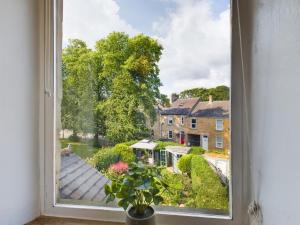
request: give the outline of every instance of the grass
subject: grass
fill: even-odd
[[[84,141],[77,142],[71,141],[67,139],[60,139],[62,149],[67,147],[70,143],[72,147],[72,151],[77,155],[83,159],[89,158],[93,156],[99,149],[100,148],[93,147],[92,142]]]

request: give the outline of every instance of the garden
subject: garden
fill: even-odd
[[[177,167],[180,169],[181,173],[175,173],[166,167],[158,165],[153,165],[160,170],[161,178],[168,186],[168,190],[161,191],[161,195],[164,200],[159,204],[163,205],[177,207],[204,208],[228,210],[228,187],[222,183],[220,179],[213,169],[202,156],[204,150],[200,147],[192,147],[188,153],[180,158],[177,163]],[[67,146],[67,144],[71,143],[73,152],[86,160],[90,164],[112,181],[116,180],[125,173],[126,173],[132,164],[137,161],[136,155],[130,146],[138,141],[123,142],[111,147],[104,147],[100,149],[93,147],[92,142],[85,141],[77,142],[71,142],[64,138],[61,142],[63,147]],[[170,145],[175,146],[180,144],[174,142],[156,141],[157,145],[154,151],[159,151]]]

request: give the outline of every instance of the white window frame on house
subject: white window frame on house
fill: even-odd
[[[191,117],[191,129],[197,129],[197,118],[193,117],[192,119]],[[193,120],[195,120],[194,124],[193,122]],[[195,127],[192,126],[194,125]]]
[[[222,149],[223,147],[223,142],[224,140],[222,136],[217,135],[215,139],[215,144],[216,148]]]
[[[181,116],[181,125],[184,125],[184,116]]]
[[[174,131],[170,130],[168,132],[168,139],[173,139],[173,132]],[[171,135],[170,136],[170,134],[171,134]]]
[[[62,0],[39,0],[39,9],[40,15],[39,19],[40,37],[40,58],[41,62],[40,73],[40,113],[39,117],[40,123],[39,127],[40,165],[41,214],[47,216],[64,217],[116,222],[125,222],[125,214],[122,209],[113,207],[91,206],[62,204],[57,201],[57,190],[55,169],[56,165],[55,160],[56,154],[54,150],[56,145],[55,137],[56,99],[56,75],[58,70],[60,70],[59,64],[61,40]],[[157,209],[156,217],[157,225],[187,225],[191,224],[220,225],[240,225],[247,221],[248,186],[248,180],[242,178],[248,178],[248,173],[245,166],[247,161],[243,156],[247,153],[244,145],[246,137],[242,129],[245,122],[243,103],[243,89],[241,73],[240,49],[239,46],[236,0],[232,0],[232,30],[231,97],[231,125],[230,129],[231,137],[231,180],[229,188],[230,199],[229,210],[229,214],[220,214],[217,212],[203,209],[203,210],[192,211],[181,209],[172,210],[168,209],[165,210]]]
[[[216,119],[216,122],[215,127],[217,128],[214,128],[218,131],[223,131],[224,127],[224,123],[223,119]]]
[[[167,118],[168,122],[167,120],[168,125],[173,125],[173,116],[168,116]]]

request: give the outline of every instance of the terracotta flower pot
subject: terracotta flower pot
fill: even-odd
[[[135,210],[132,206],[127,212],[126,221],[126,225],[156,225],[155,218],[155,212],[153,208],[149,206],[146,210],[146,215],[142,216],[138,216],[134,215],[134,210]]]

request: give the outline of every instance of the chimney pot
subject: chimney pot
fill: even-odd
[[[179,97],[179,95],[175,93],[174,93],[172,94],[171,95],[171,103],[174,103]]]

